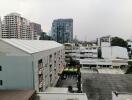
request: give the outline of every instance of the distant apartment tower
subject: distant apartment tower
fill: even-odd
[[[37,35],[40,35],[42,31],[41,29],[41,25],[33,22],[30,22],[31,31],[32,35],[32,38],[37,39]]]
[[[73,19],[57,19],[53,21],[52,26],[52,36],[54,40],[60,43],[69,43],[73,41]]]
[[[1,17],[0,19],[0,39],[2,35],[2,26]]]
[[[3,19],[2,24],[1,28],[2,26],[2,30],[1,34],[2,33],[1,37],[4,38],[14,38],[28,40],[35,39],[37,39],[33,37],[37,37],[35,33],[34,34],[34,30],[30,25],[30,21],[20,15],[21,14],[15,13],[11,13],[5,16],[4,17],[4,21]]]

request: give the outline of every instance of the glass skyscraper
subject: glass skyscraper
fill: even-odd
[[[52,36],[54,40],[60,43],[69,43],[73,41],[73,19],[57,19],[53,21],[52,26]]]

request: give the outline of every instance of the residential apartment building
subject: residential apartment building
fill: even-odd
[[[0,67],[0,89],[33,89],[37,91],[37,92],[41,92],[46,90],[49,87],[55,86],[59,78],[59,74],[63,71],[63,67],[65,66],[64,55],[64,46],[54,41],[34,40],[29,40],[9,39],[1,39],[0,42]]]
[[[40,35],[41,35],[42,30],[41,29],[41,25],[33,22],[30,22],[30,26],[32,35],[32,38],[35,40],[37,40],[37,36]]]
[[[52,32],[52,36],[54,40],[60,43],[69,43],[73,41],[73,19],[57,19],[53,21],[52,26],[52,30],[51,28]]]
[[[1,16],[0,19],[0,39],[2,36],[2,27]]]
[[[26,40],[31,40],[36,39],[37,35],[36,36],[36,31],[34,31],[34,26],[33,28],[30,24],[30,21],[20,15],[21,14],[15,13],[9,13],[11,14],[6,14],[8,15],[4,16],[4,19],[3,19],[1,28],[2,32],[1,31],[2,36],[0,37],[5,38],[14,38]]]

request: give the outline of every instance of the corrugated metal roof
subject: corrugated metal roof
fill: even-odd
[[[62,46],[63,46],[63,45],[54,41],[42,40],[27,40],[13,39],[0,39],[3,41],[9,44],[14,46],[15,47],[20,49],[28,53],[32,53],[30,54],[34,53],[47,50],[55,48]]]

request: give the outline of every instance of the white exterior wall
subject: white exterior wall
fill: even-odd
[[[128,59],[128,54],[127,49],[122,47],[116,46],[113,46],[109,47],[101,47],[102,51],[102,57],[105,59],[116,59],[117,57],[120,58],[124,59]]]
[[[32,60],[30,56],[0,56],[0,64],[2,68],[2,71],[0,71],[0,80],[4,81],[3,82],[3,84],[4,85],[0,86],[0,89],[33,89],[33,81]]]
[[[59,77],[58,74],[59,72],[60,74],[63,69],[64,59],[64,53],[61,54],[61,50],[64,50],[64,48],[62,47],[58,48],[57,48],[49,50],[42,52],[38,52],[40,53],[33,54],[34,61],[34,65],[35,71],[34,69],[35,77],[35,90],[38,90],[39,83],[38,82],[38,60],[42,59],[43,61],[43,69],[44,67],[43,76],[44,81],[43,84],[43,89],[45,90],[47,87],[56,85],[57,82]],[[52,73],[52,81],[50,84],[50,76]],[[49,56],[52,55],[52,59],[51,61],[53,62],[50,62]],[[50,73],[50,63],[52,66],[52,70]],[[55,69],[55,65],[54,61],[56,61],[56,71],[53,69]],[[57,57],[55,59],[54,53],[55,55],[55,52]],[[47,67],[45,66],[46,64],[47,66]],[[62,59],[61,57],[62,54]],[[60,56],[60,61],[59,59]],[[59,52],[60,50],[60,54]],[[62,60],[62,64],[61,62]],[[60,67],[59,65],[60,63]]]
[[[33,89],[33,79],[32,62],[32,57],[28,54],[23,51],[20,50],[6,43],[0,41],[0,66],[2,67],[2,71],[0,71],[0,80],[4,81],[3,82],[3,84],[4,85],[0,86],[0,89]]]
[[[1,16],[0,19],[0,39],[2,36],[2,27]]]

